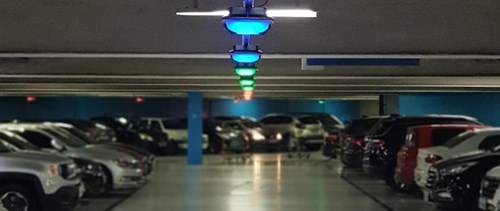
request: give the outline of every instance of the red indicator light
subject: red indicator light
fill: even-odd
[[[36,101],[36,97],[34,96],[27,96],[26,99],[27,102],[30,103],[35,102]]]
[[[136,97],[136,99],[135,99],[137,103],[142,103],[146,100],[144,98],[140,97]]]

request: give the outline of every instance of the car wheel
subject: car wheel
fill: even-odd
[[[106,193],[112,190],[113,188],[113,178],[111,172],[108,168],[103,165],[101,165],[104,174],[103,175],[105,183],[104,188],[105,186],[105,188],[102,194]]]
[[[28,189],[20,185],[11,184],[13,185],[7,185],[1,188],[0,189],[0,210],[19,211],[33,211],[38,210],[37,207],[36,199],[32,192]]]
[[[394,186],[390,186],[392,187],[396,190],[402,192],[409,192],[414,189],[413,188],[411,185],[407,185],[403,183],[400,181],[398,173],[395,172],[394,175],[394,179],[393,177],[394,182]]]
[[[101,176],[97,178],[94,178],[90,181],[88,181],[84,182],[85,188],[85,195],[91,197],[95,197],[107,192],[107,184],[108,176],[105,175],[107,174],[103,171]]]
[[[396,182],[394,178],[394,176],[395,172],[393,168],[389,169],[386,173],[384,178],[387,185],[388,185],[393,188],[398,189]]]

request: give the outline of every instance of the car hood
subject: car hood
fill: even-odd
[[[96,144],[94,145],[89,145],[88,148],[89,148],[108,149],[118,151],[129,155],[132,156],[138,160],[142,160],[146,157],[145,155],[127,148],[117,145],[108,145],[100,144]]]
[[[17,159],[24,160],[22,159],[30,160],[34,160],[43,162],[54,163],[68,163],[72,162],[72,160],[64,156],[60,155],[42,152],[32,151],[17,151],[19,152],[1,153],[0,152],[0,156],[5,156],[13,159]]]
[[[111,149],[94,147],[90,146],[85,147],[72,149],[67,151],[66,154],[70,156],[79,157],[92,160],[94,161],[99,160],[103,161],[106,160],[110,160],[123,159],[130,160],[134,159],[133,157],[124,153]]]
[[[462,163],[466,163],[476,161],[481,159],[485,157],[494,156],[499,156],[500,158],[500,153],[490,153],[478,152],[474,152],[476,153],[471,153],[463,154],[462,156],[458,156],[450,159],[444,160],[435,164],[434,167],[438,169],[445,168],[449,166],[456,165]]]

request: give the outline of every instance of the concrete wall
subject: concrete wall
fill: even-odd
[[[373,100],[375,101],[360,101],[360,116],[375,116],[379,115],[379,101],[377,100]]]

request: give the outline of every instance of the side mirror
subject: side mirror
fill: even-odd
[[[65,147],[57,142],[56,140],[52,140],[51,143],[51,144],[56,150],[60,151],[60,152],[65,150]]]

